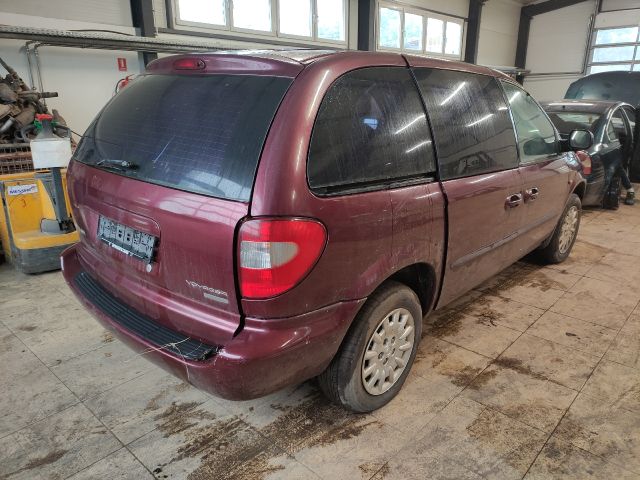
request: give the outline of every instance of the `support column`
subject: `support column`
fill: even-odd
[[[133,26],[140,29],[141,36],[146,37],[156,37],[155,21],[153,11],[153,0],[130,0],[132,14]],[[158,58],[156,52],[143,52],[142,56],[145,67],[150,62]]]
[[[521,10],[520,17],[517,41],[515,63],[515,67],[524,69],[526,64],[526,59],[531,21],[532,17],[523,7]],[[515,77],[519,84],[523,84],[524,80],[524,75],[519,74]]]
[[[483,6],[486,0],[469,0],[468,21],[466,39],[464,61],[470,63],[477,63],[478,48],[480,32],[481,15]]]
[[[357,50],[372,51],[376,50],[375,39],[376,0],[358,0],[358,33]]]

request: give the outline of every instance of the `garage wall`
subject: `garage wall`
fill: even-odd
[[[58,109],[73,130],[82,134],[93,118],[112,96],[116,82],[129,74],[139,74],[143,69],[138,53],[133,52],[47,47],[39,48],[44,90],[59,92],[59,98],[46,100],[49,107]],[[15,26],[77,30],[111,30],[133,35],[137,32],[133,27],[129,0],[48,0],[44,2],[40,0],[0,0],[0,23]],[[24,48],[25,42],[1,39],[0,44],[0,55],[29,83],[28,68]],[[255,43],[224,41],[197,37],[199,43],[210,43],[213,48],[273,48],[273,45],[261,43],[258,38]],[[349,42],[355,49],[357,41],[357,0],[349,0],[350,15]],[[164,15],[164,0],[154,0],[154,14],[157,20]],[[128,71],[123,73],[117,69],[117,58],[126,58]],[[177,38],[185,41],[185,36],[162,34],[157,38]],[[157,27],[166,26],[166,20]]]
[[[595,1],[585,1],[585,2],[537,16],[532,19],[526,61],[526,69],[531,70],[531,75],[527,76],[524,84],[530,93],[539,100],[551,100],[563,98],[567,88],[572,82],[581,77],[583,68],[589,31],[590,19],[595,10]]]
[[[469,2],[468,0],[404,0],[398,3],[423,8],[434,11],[440,12],[445,14],[454,15],[467,18]]]
[[[270,43],[261,43],[266,37],[270,40],[278,40],[277,37],[268,36],[246,32],[239,34],[238,32],[220,31],[216,32],[209,28],[206,28],[194,26],[176,25],[175,30],[184,30],[186,36],[189,31],[205,34],[211,34],[220,33],[224,35],[241,35],[243,39],[251,39],[256,41],[254,42],[227,40],[212,38],[209,41],[213,48],[234,49],[261,48],[277,48],[277,46]],[[357,49],[357,16],[358,0],[348,0],[349,19],[348,32],[348,49]],[[153,0],[154,19],[157,28],[168,28],[166,3],[165,0]],[[159,33],[157,38],[168,39],[173,39],[180,38],[180,35],[176,35],[164,33]],[[206,41],[206,37],[198,37],[198,41]],[[280,39],[285,46],[288,39]],[[335,44],[326,44],[335,48]],[[301,43],[305,40],[297,40]],[[292,42],[297,41],[289,39]]]
[[[627,9],[639,9],[638,0],[602,0],[601,11],[611,11]]]
[[[478,63],[486,65],[499,66],[513,66],[515,61],[515,52],[521,3],[515,0],[488,0],[483,9],[478,56]],[[466,18],[468,14],[469,0],[403,0],[400,4]],[[221,48],[269,48],[273,46],[260,44],[260,36],[245,35],[245,37],[256,39],[256,43],[236,42],[229,40],[222,40],[212,39],[212,45]],[[348,48],[357,49],[357,0],[349,0],[349,39]],[[167,26],[165,0],[153,0],[154,14],[157,27],[162,28]],[[211,31],[194,27],[185,27],[191,30],[205,33]],[[160,34],[158,38],[176,38],[176,35]],[[465,40],[466,38],[466,24],[465,26]]]
[[[44,90],[49,91],[57,91],[60,97],[46,100],[49,107],[58,109],[65,118],[72,129],[80,133],[84,131],[95,115],[112,96],[116,82],[128,74],[140,72],[141,67],[137,53],[96,50],[83,50],[67,48],[41,47],[39,51]],[[24,50],[25,41],[2,39],[0,43],[0,56],[20,74],[25,81],[29,83],[28,65]],[[135,35],[135,30],[131,27],[81,21],[57,19],[54,24],[60,29],[107,29]],[[17,26],[27,26],[51,29],[52,19],[43,17],[2,12],[2,23]],[[119,71],[117,65],[117,57],[126,57],[128,72]]]
[[[515,56],[521,4],[512,0],[489,0],[484,6],[482,10],[478,51],[478,64],[493,66],[504,66],[513,67],[515,63]]]
[[[584,75],[582,73],[541,75],[545,73],[582,72],[585,57],[588,53],[586,44],[589,36],[589,21],[595,10],[595,0],[586,2],[535,17],[532,21],[526,63],[526,67],[533,73],[525,79],[525,87],[539,100],[550,100],[562,98],[571,83]],[[602,5],[603,12],[596,15],[593,28],[617,27],[640,24],[640,2],[636,0],[603,0]]]
[[[132,20],[129,0],[24,0],[0,0],[0,12],[69,20],[132,27]],[[3,19],[2,24],[7,22]]]
[[[513,66],[515,62],[515,53],[521,3],[515,0],[487,0],[482,11],[478,52],[478,64],[493,66]],[[404,0],[397,3],[404,6],[422,8],[434,12],[460,17],[467,18],[469,9],[469,0]],[[466,42],[467,24],[465,21],[463,44],[463,52]]]
[[[50,107],[59,109],[73,130],[82,133],[96,114],[111,97],[117,81],[126,75],[141,73],[142,67],[138,53],[82,49],[42,47],[39,49],[45,90],[59,92],[60,97],[46,101]],[[74,30],[112,30],[134,35],[129,0],[47,0],[0,0],[1,23],[16,26],[65,29]],[[511,66],[514,62],[519,14],[519,4],[513,0],[488,0],[484,8],[481,26],[479,50],[479,63],[496,66]],[[24,51],[24,41],[0,40],[0,55],[29,82],[27,63]],[[412,0],[404,3],[452,15],[467,17],[469,0]],[[213,48],[272,48],[257,38],[255,43],[237,42],[226,40],[209,40]],[[355,49],[357,45],[357,0],[349,0],[349,47]],[[158,28],[166,26],[165,0],[154,0],[154,14]],[[127,58],[128,72],[122,72],[117,69],[117,58]],[[158,38],[186,38],[182,36],[162,34]],[[202,42],[205,38],[199,37],[197,41]]]
[[[596,28],[619,27],[619,26],[636,25],[640,24],[640,0],[635,0],[635,4],[638,8],[615,11],[609,11],[598,14],[596,19],[595,26]]]

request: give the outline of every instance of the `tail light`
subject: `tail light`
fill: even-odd
[[[311,270],[319,258],[324,248],[327,238],[325,227],[316,220],[291,218],[293,219],[255,219],[244,222],[240,229],[238,242],[238,264],[240,291],[243,298],[260,299],[273,297],[289,290],[299,283]]]
[[[590,175],[592,172],[592,160],[589,154],[585,151],[580,150],[582,151],[577,151],[576,154],[581,164],[582,164],[583,172],[586,175]]]

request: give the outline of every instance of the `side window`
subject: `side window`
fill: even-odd
[[[417,68],[415,74],[428,110],[438,151],[438,159],[440,167],[440,175],[443,180],[474,175],[517,167],[518,160],[512,123],[508,111],[501,89],[494,77],[439,69]]]
[[[630,131],[632,139],[635,137],[636,133],[636,114],[634,110],[632,108],[628,107],[623,107],[625,113],[629,124],[630,126]]]
[[[619,107],[615,112],[607,126],[607,136],[610,141],[619,141],[623,143],[626,139],[628,135],[627,128],[623,115],[622,111]]]
[[[307,166],[308,181],[311,189],[322,195],[364,189],[374,189],[381,184],[423,176],[435,171],[434,153],[426,116],[418,91],[408,69],[396,67],[374,67],[352,71],[339,78],[331,87],[324,97],[317,116],[312,135]]]
[[[510,83],[502,82],[506,94],[510,105],[517,136],[520,156],[520,162],[524,164],[538,161],[559,152],[559,147],[554,127],[544,112],[534,99],[525,91]]]
[[[610,141],[619,141],[619,139],[615,129],[612,121],[610,121],[607,125],[606,132],[607,140]]]

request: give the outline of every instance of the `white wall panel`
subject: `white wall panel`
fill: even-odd
[[[639,8],[639,0],[603,0],[601,7],[602,11],[606,11],[626,9],[635,9]]]
[[[79,21],[74,20],[54,19],[42,16],[35,16],[2,12],[0,9],[1,15],[0,23],[7,25],[15,26],[56,29],[63,30],[94,30],[105,29],[105,25],[100,23]],[[127,26],[109,25],[107,28],[111,31],[134,35],[137,31],[131,26]]]
[[[58,91],[59,97],[46,100],[49,108],[56,108],[67,121],[69,126],[78,133],[83,133],[96,114],[112,96],[117,81],[128,74],[141,72],[137,53],[49,47],[41,47],[39,51],[43,84],[45,91]],[[24,42],[13,40],[1,40],[0,45],[0,56],[20,74],[25,81],[29,83],[27,61],[22,49]],[[128,72],[119,71],[117,65],[117,57],[124,57],[127,61]]]
[[[404,0],[402,3],[427,9],[437,11],[451,15],[455,15],[463,17],[467,17],[468,14],[469,0]]]
[[[349,0],[349,15],[348,38],[348,49],[357,49],[358,27],[358,4],[357,0]]]
[[[590,18],[595,9],[595,1],[591,0],[578,4],[534,17],[531,24],[526,63],[526,67],[534,75],[526,77],[524,85],[534,97],[540,100],[548,100],[561,99],[571,83],[581,76],[587,45]],[[570,73],[570,75],[558,75],[534,76],[541,73]]]
[[[130,0],[0,0],[0,12],[14,13],[67,20],[72,20],[112,25],[132,26]]]
[[[512,0],[489,0],[484,6],[482,10],[478,51],[478,63],[491,66],[513,66],[515,62],[515,55],[518,32],[520,12],[522,5]]]
[[[640,24],[640,0],[636,0],[637,9],[629,10],[606,12],[597,15],[595,27],[597,28],[602,28],[622,26],[635,25]]]
[[[176,25],[176,30],[182,30],[211,35],[211,42],[213,46],[224,48],[238,48],[242,49],[251,48],[278,48],[272,43],[260,43],[267,40],[271,42],[275,40],[286,46],[288,42],[297,42],[308,43],[312,40],[298,39],[289,39],[266,34],[222,30],[216,30],[206,27],[191,25]],[[347,47],[351,49],[357,49],[357,0],[347,0],[348,21],[347,30]],[[153,0],[154,17],[157,28],[167,28],[167,13],[165,0]],[[237,36],[240,40],[220,40],[215,38],[216,35]],[[325,46],[344,48],[344,44],[326,43]],[[206,37],[199,37],[199,41],[206,39]],[[169,38],[162,34],[159,38]],[[248,38],[249,42],[241,41]],[[323,47],[320,41],[319,48]]]
[[[68,122],[70,127],[79,133],[83,132],[97,113],[111,97],[117,81],[128,74],[139,73],[141,69],[137,53],[70,48],[57,48],[44,46],[39,49],[44,90],[59,92],[59,97],[46,100],[50,108],[57,108]],[[72,29],[88,29],[105,28],[102,24],[65,20],[57,20],[53,22],[48,18],[15,14],[2,14],[2,23],[17,26],[27,26],[43,28]],[[0,43],[0,56],[4,59],[29,83],[28,67],[24,49],[25,41],[2,39]],[[128,72],[118,71],[117,57],[127,58]],[[135,29],[128,27],[109,26],[111,29],[133,34]]]
[[[536,77],[526,77],[524,84],[524,86],[530,94],[539,101],[546,101],[562,99],[563,98],[570,84],[581,77],[581,75],[564,75],[562,76]]]
[[[478,54],[478,63],[486,65],[501,66],[513,66],[515,59],[515,52],[521,3],[513,0],[489,0],[483,7],[481,21]],[[402,0],[401,5],[420,7],[429,10],[467,18],[470,0]],[[463,46],[466,42],[467,26],[465,22]]]
[[[42,47],[40,50],[44,89],[60,92],[60,98],[49,100],[51,106],[59,109],[74,130],[82,132],[94,116],[111,96],[116,81],[129,73],[140,73],[140,66],[137,54],[132,52],[119,52],[82,49]],[[28,0],[0,0],[1,22],[9,25],[64,29],[111,29],[133,34],[129,0],[50,0],[46,1]],[[481,26],[479,50],[479,62],[492,65],[513,65],[519,8],[514,0],[489,0],[485,6]],[[427,9],[464,17],[468,14],[468,0],[414,0],[402,2]],[[26,59],[23,49],[24,41],[0,40],[0,54],[28,80]],[[214,40],[210,40],[212,47],[225,48],[271,48],[272,46],[261,43],[258,37],[254,43]],[[349,32],[349,47],[355,49],[357,41],[357,0],[349,0],[350,19]],[[153,7],[157,26],[161,27],[167,25],[163,21],[166,15],[164,0],[154,0]],[[118,72],[116,61],[119,56],[127,59],[129,72]],[[163,33],[160,38],[177,38]]]
[[[565,72],[578,72],[582,70],[589,31],[589,20],[594,11],[595,1],[587,1],[582,3],[537,16],[532,19],[530,31],[526,62],[526,66],[532,73]]]
[[[590,16],[594,10],[594,2],[590,1],[536,17],[532,22],[526,67],[534,73],[580,71],[583,65],[588,34],[588,24]],[[640,24],[640,0],[604,0],[603,7],[612,10],[624,8],[626,10],[604,12],[597,15],[595,21],[595,28],[606,28]],[[550,100],[562,98],[570,84],[582,75],[535,76],[525,78],[525,86],[537,99]]]
[[[165,0],[153,0],[152,4],[154,12],[154,19],[156,28],[167,28],[167,14]]]

